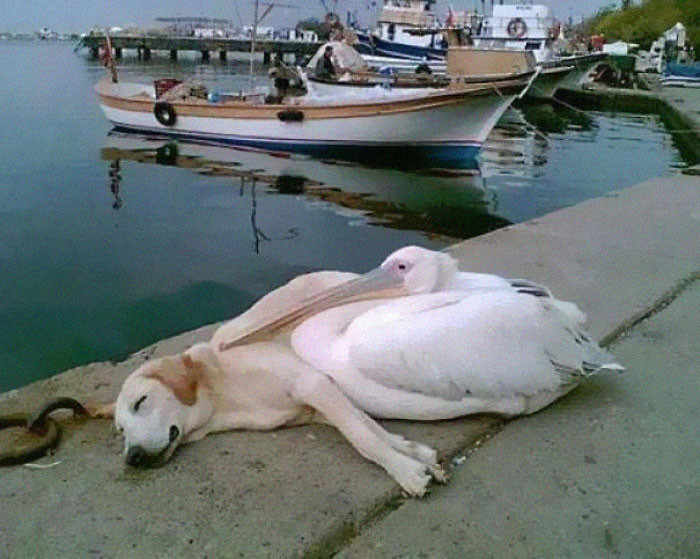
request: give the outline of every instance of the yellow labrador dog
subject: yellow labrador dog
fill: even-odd
[[[95,411],[95,415],[114,418],[117,429],[125,438],[125,461],[132,466],[157,465],[168,460],[178,445],[196,441],[213,432],[237,429],[270,430],[280,427],[319,422],[333,424],[364,457],[381,465],[411,495],[422,495],[431,477],[444,482],[446,476],[437,461],[435,450],[387,432],[367,414],[352,403],[331,378],[312,369],[291,351],[288,332],[282,332],[265,341],[241,345],[222,351],[219,347],[266,318],[296,305],[314,295],[354,278],[355,274],[336,272],[317,272],[299,277],[264,297],[246,312],[219,328],[210,342],[195,345],[182,354],[155,359],[142,365],[126,379],[115,403]]]

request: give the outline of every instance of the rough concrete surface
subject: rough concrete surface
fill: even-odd
[[[374,521],[377,528],[409,509],[428,510],[439,495],[467,503],[489,487],[488,502],[507,497],[517,510],[527,510],[525,503],[549,499],[550,491],[539,494],[520,488],[499,495],[503,476],[511,476],[525,457],[546,470],[549,462],[508,438],[540,417],[551,420],[552,433],[531,434],[530,444],[564,435],[577,443],[568,448],[552,443],[551,453],[562,452],[561,463],[576,449],[607,468],[606,455],[595,446],[594,436],[614,437],[609,421],[629,421],[624,405],[636,393],[614,375],[596,379],[556,406],[532,418],[515,422],[482,448],[489,449],[498,441],[500,459],[484,470],[481,486],[460,483],[461,478],[485,452],[479,451],[457,471],[452,482],[427,500],[413,502],[390,514],[401,503],[397,487],[384,471],[362,459],[331,427],[318,426],[281,430],[271,433],[240,432],[215,435],[181,449],[170,463],[161,469],[132,472],[125,469],[120,456],[121,443],[107,421],[70,420],[54,414],[66,426],[64,440],[55,454],[41,463],[61,462],[49,469],[5,468],[0,471],[0,558],[110,557],[277,557],[324,556],[346,545],[359,530],[360,535],[348,552],[364,540],[363,527]],[[532,278],[550,286],[558,296],[575,301],[590,315],[592,331],[599,339],[640,317],[700,269],[700,178],[681,176],[654,181],[457,245],[454,252],[465,268]],[[177,352],[212,334],[213,326],[149,347],[122,364],[94,364],[0,396],[0,414],[31,409],[52,395],[71,395],[83,400],[113,400],[125,376],[147,357]],[[437,423],[386,422],[389,430],[437,447],[444,457],[458,453],[502,425],[498,420],[484,417]],[[479,509],[431,508],[430,525],[441,529],[472,518]],[[568,414],[581,413],[590,407],[599,424],[583,425],[567,420]],[[617,546],[621,533],[615,524],[602,535]],[[637,354],[619,356],[633,371]],[[658,519],[671,515],[660,496]],[[399,540],[399,531],[408,532],[410,525],[399,525],[391,537]],[[616,523],[616,517],[602,513],[597,519]],[[609,479],[583,488],[608,487]],[[581,493],[572,484],[562,495]],[[569,478],[560,475],[555,484],[570,484]],[[650,492],[661,483],[656,479],[649,479]],[[419,534],[425,519],[409,529]],[[557,533],[562,542],[570,537],[566,530]],[[662,407],[660,399],[642,405]],[[581,456],[571,454],[574,465]]]

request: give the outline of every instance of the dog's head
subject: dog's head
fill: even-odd
[[[200,344],[182,354],[160,358],[146,363],[133,372],[126,380],[117,399],[115,414],[115,423],[118,430],[125,438],[125,461],[133,466],[153,466],[165,463],[172,455],[178,444],[184,441],[189,433],[203,426],[214,412],[210,396],[210,377],[216,358],[205,344]]]

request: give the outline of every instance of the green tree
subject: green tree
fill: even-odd
[[[677,22],[682,22],[687,28],[689,42],[693,45],[697,52],[700,47],[700,0],[643,0],[641,4],[637,5],[630,1],[623,0],[621,9],[615,9],[614,5],[602,8],[595,16],[585,23],[583,30],[587,34],[603,33],[608,41],[620,40],[633,43],[638,43],[643,49],[648,49],[653,41]]]

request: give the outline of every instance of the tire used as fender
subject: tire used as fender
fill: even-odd
[[[300,122],[304,120],[304,112],[297,110],[290,109],[286,110],[278,111],[277,115],[278,119],[283,122]]]
[[[173,106],[169,103],[164,101],[160,101],[155,103],[154,108],[154,115],[158,122],[165,126],[172,126],[176,123],[177,117],[176,113]]]

